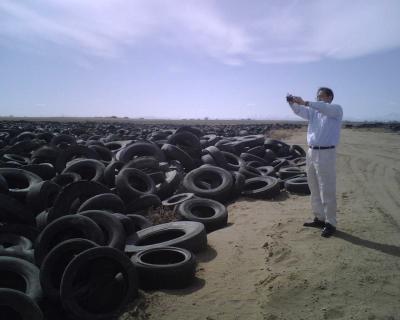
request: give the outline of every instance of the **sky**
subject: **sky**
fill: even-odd
[[[300,119],[292,113],[285,99],[287,92],[314,101],[319,86],[331,87],[335,93],[334,103],[342,105],[345,120],[400,120],[400,1],[394,0],[124,0],[0,0],[0,116],[103,116],[159,118],[260,119]]]

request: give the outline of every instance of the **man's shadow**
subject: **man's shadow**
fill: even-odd
[[[384,244],[375,242],[368,240],[362,239],[360,238],[339,230],[337,230],[333,236],[344,240],[356,245],[365,247],[379,251],[394,256],[400,257],[400,247],[397,246]]]

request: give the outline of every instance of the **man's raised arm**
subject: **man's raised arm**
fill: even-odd
[[[310,110],[307,108],[296,103],[290,102],[289,103],[289,104],[294,113],[301,117],[302,118],[308,120],[310,119]]]
[[[340,105],[323,102],[317,101],[319,102],[308,102],[308,106],[313,109],[332,118],[341,119],[343,115],[343,113],[342,109]]]

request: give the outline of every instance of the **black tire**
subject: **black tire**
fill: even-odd
[[[190,199],[180,204],[177,208],[177,213],[181,216],[183,220],[194,221],[200,222],[204,224],[206,231],[209,232],[219,229],[227,225],[228,215],[227,209],[224,205],[217,201],[209,199],[199,198],[197,199]]]
[[[60,134],[58,135],[53,137],[50,142],[50,145],[54,146],[58,146],[61,144],[75,145],[76,144],[76,140],[73,136],[65,134]]]
[[[247,153],[252,154],[259,157],[263,158],[265,154],[265,147],[263,145],[259,145],[261,146],[258,146],[251,148],[247,151]]]
[[[0,223],[0,234],[5,233],[11,233],[15,234],[20,235],[27,238],[34,243],[38,235],[39,235],[39,231],[36,227],[22,224],[16,224],[9,223],[2,225]]]
[[[279,177],[284,180],[291,177],[301,174],[304,171],[298,167],[283,167],[285,168],[280,168],[279,173]]]
[[[158,183],[163,183],[165,180],[165,173],[162,171],[158,171],[147,174],[149,175],[149,176],[153,181],[155,185],[160,184]]]
[[[33,247],[32,241],[27,238],[20,235],[9,233],[0,233],[0,256],[8,256],[20,258],[28,261],[32,263],[34,262],[33,251],[32,247]]]
[[[21,169],[32,172],[44,180],[49,180],[56,176],[56,172],[54,166],[50,163],[42,163],[38,164],[32,164],[26,165],[21,167]]]
[[[227,161],[227,169],[233,171],[238,171],[240,168],[241,167],[245,165],[245,161],[238,156],[236,154],[224,151],[221,151]]]
[[[282,141],[278,140],[270,139],[266,139],[264,143],[264,147],[267,149],[271,149],[277,156],[284,156],[288,154],[290,146]]]
[[[221,137],[216,135],[217,134],[207,134],[200,137],[202,139],[200,140],[202,147],[204,147],[205,148],[209,146],[214,145],[220,140],[222,139]]]
[[[174,145],[178,147],[183,150],[193,158],[199,158],[199,157],[201,153],[201,148],[200,141],[199,137],[192,133],[187,131],[183,131],[181,132],[175,133],[172,135],[168,137],[168,144]]]
[[[109,188],[99,183],[92,181],[79,181],[70,184],[64,187],[58,195],[54,202],[53,208],[49,211],[48,222],[54,221],[56,219],[65,215],[76,213],[72,209],[72,205],[78,198],[81,202],[87,200],[87,199],[96,195],[110,192]]]
[[[105,193],[96,195],[88,199],[80,205],[77,211],[78,213],[83,211],[92,210],[101,210],[119,213],[125,212],[125,207],[124,203],[121,198],[117,195],[113,193]]]
[[[105,167],[103,163],[99,160],[93,159],[76,159],[66,164],[68,165],[61,173],[74,172],[78,174],[82,177],[82,180],[93,181],[102,183],[104,175]]]
[[[131,260],[138,273],[139,287],[143,289],[181,289],[189,286],[193,281],[195,277],[196,265],[196,260],[194,255],[189,251],[185,249],[174,247],[163,247],[159,248],[155,248],[142,251],[131,257]]]
[[[27,205],[30,207],[32,212],[36,215],[44,210],[45,210],[52,206],[60,190],[60,186],[53,182],[49,181],[42,181],[32,186],[28,193],[27,192],[26,201]]]
[[[47,146],[43,146],[33,152],[32,157],[32,164],[49,163],[51,163],[55,168],[56,161],[61,151],[59,148],[55,147]]]
[[[242,174],[240,172],[234,171],[233,170],[232,174],[234,178],[234,184],[232,188],[231,195],[232,198],[236,198],[240,196],[244,186],[246,177]]]
[[[204,154],[206,155],[201,156],[201,160],[204,164],[208,164],[216,166],[217,164],[213,157],[209,154]]]
[[[281,167],[288,166],[289,164],[288,160],[283,158],[278,158],[274,160],[273,160],[269,165],[274,167],[274,169],[276,172],[280,170]]]
[[[6,256],[0,256],[0,288],[7,288],[16,290],[20,291],[24,293],[34,301],[39,302],[42,298],[43,295],[39,279],[39,269],[33,264],[25,260],[19,258]]]
[[[306,155],[306,153],[304,149],[299,145],[292,145],[289,150],[292,155],[297,158],[300,157],[305,157]]]
[[[176,194],[162,201],[162,205],[167,207],[171,206],[174,206],[179,204],[192,198],[193,198],[194,194],[195,193],[178,193],[180,194]]]
[[[235,140],[234,138],[230,137],[223,137],[225,138],[221,139],[214,144],[219,149],[223,152],[227,152],[232,153],[236,155],[237,151],[234,146],[233,144]]]
[[[289,179],[284,182],[285,188],[288,192],[294,193],[305,194],[310,194],[310,191],[308,183],[307,177],[297,177],[295,178]]]
[[[247,165],[240,167],[240,168],[238,172],[242,174],[247,178],[249,178],[258,177],[263,175],[261,171],[256,168],[253,167],[248,165]]]
[[[106,246],[112,247],[120,250],[124,250],[126,237],[125,231],[123,226],[116,216],[110,213],[104,211],[94,210],[89,210],[78,213],[80,215],[85,216],[91,219],[100,227],[103,232]]]
[[[265,166],[265,165],[269,165],[267,164],[269,163],[262,158],[250,153],[241,153],[240,156],[243,160],[247,162],[252,161],[258,161],[256,162],[260,163]]]
[[[7,153],[2,155],[2,159],[7,162],[10,162],[17,163],[21,166],[24,166],[29,164],[29,158],[17,154]]]
[[[125,252],[129,254],[134,254],[143,250],[168,246],[174,246],[186,249],[193,252],[197,252],[203,250],[207,244],[207,238],[205,228],[202,223],[190,221],[181,221],[177,222],[171,222],[154,226],[138,231],[135,237],[128,238],[126,243]]]
[[[275,171],[273,166],[263,166],[256,168],[261,172],[263,176],[275,176]]]
[[[39,176],[29,171],[24,170],[16,168],[0,168],[0,174],[6,179],[8,186],[9,190],[8,194],[19,200],[24,201],[28,192],[32,187],[34,185],[42,181],[43,181]]]
[[[136,214],[127,214],[126,216],[134,223],[135,227],[135,232],[148,228],[153,226],[153,224],[150,220],[143,216]]]
[[[67,215],[56,220],[48,224],[42,231],[37,239],[35,246],[35,258],[36,264],[40,266],[48,252],[58,244],[66,240],[74,238],[82,238],[90,240],[100,245],[104,245],[104,237],[101,228],[90,218],[80,215]]]
[[[147,142],[137,142],[123,148],[116,153],[116,159],[125,163],[129,162],[131,160],[136,156],[152,156],[158,159],[158,161],[165,161],[165,157],[164,154],[157,145]]]
[[[285,189],[285,182],[288,180],[300,177],[306,177],[306,172],[303,172],[295,176],[293,176],[283,180],[279,178],[278,178],[280,185],[281,190],[284,189]]]
[[[109,186],[112,187],[116,186],[115,185],[115,178],[124,165],[125,163],[121,161],[114,161],[107,165],[106,169],[105,167],[104,178],[104,183]]]
[[[212,158],[213,158],[217,165],[217,166],[221,167],[225,169],[228,169],[228,162],[225,157],[224,155],[217,147],[213,146],[210,146],[204,149]]]
[[[195,168],[194,162],[192,158],[187,152],[180,148],[174,145],[170,144],[164,144],[161,149],[165,154],[168,160],[178,160],[183,166],[186,170],[187,171],[189,171]]]
[[[187,192],[191,192],[200,197],[208,198],[213,199],[219,201],[225,201],[229,194],[231,190],[233,183],[233,178],[229,171],[219,167],[208,165],[193,170],[188,173],[184,178],[182,184],[184,188]],[[211,183],[212,189],[206,189],[199,187],[197,182],[201,180]]]
[[[40,270],[40,280],[42,289],[47,298],[53,301],[60,301],[60,288],[62,276],[67,266],[74,256],[84,251],[97,246],[97,244],[87,239],[71,239],[62,242],[50,250],[50,251],[43,261]]]
[[[299,166],[306,166],[306,157],[297,157],[299,158],[292,159],[291,162],[293,165],[301,167]]]
[[[103,163],[108,163],[111,161],[112,161],[113,156],[111,150],[104,146],[100,145],[90,145],[89,148],[95,151]]]
[[[271,161],[272,163],[277,157],[274,151],[270,149],[266,149],[264,154],[263,159],[269,164],[267,165],[271,165]]]
[[[129,161],[129,162],[124,165],[123,169],[128,168],[135,168],[147,173],[153,172],[159,170],[159,160],[156,158],[152,156],[141,156]]]
[[[113,213],[113,217],[114,215],[120,222],[122,224],[125,231],[126,237],[128,237],[132,234],[137,231],[136,226],[133,220],[128,217],[127,215],[119,213]],[[150,223],[149,227],[151,225]]]
[[[64,272],[61,283],[61,299],[63,306],[70,314],[79,319],[108,320],[118,316],[127,303],[136,298],[138,294],[138,283],[136,270],[129,258],[119,251],[113,248],[107,247],[97,247],[85,251],[75,257],[68,265]],[[117,290],[110,290],[117,281],[117,277],[123,277],[122,286]]]
[[[271,198],[277,196],[280,192],[280,187],[278,179],[273,177],[265,176],[257,177],[247,179],[245,182],[244,188],[241,195],[252,197],[261,198]]]
[[[166,172],[166,176],[165,181],[156,187],[156,193],[161,200],[163,200],[173,195],[179,186],[181,182],[182,176],[179,172],[178,170],[171,170]]]
[[[26,224],[34,226],[35,224],[35,219],[33,213],[27,207],[23,206],[20,202],[13,198],[7,195],[0,193],[0,223],[17,223]]]
[[[235,142],[235,147],[241,154],[246,147],[248,148],[252,148],[258,146],[263,145],[265,139],[264,135],[248,135],[246,136],[238,137],[238,141]]]
[[[36,221],[36,226],[40,231],[44,229],[48,223],[48,216],[49,212],[44,210],[38,214],[37,214],[35,219]]]
[[[199,138],[204,134],[202,130],[198,128],[189,126],[182,126],[178,128],[177,128],[175,132],[176,133],[178,133],[186,131],[191,133],[195,135]]]
[[[24,250],[28,250],[32,249],[33,244],[31,240],[23,236],[17,234],[9,233],[0,233],[0,251]]]
[[[57,172],[59,172],[63,171],[66,167],[67,163],[73,159],[83,158],[90,159],[94,159],[99,160],[100,158],[97,153],[93,150],[85,146],[79,145],[71,145],[61,152],[59,154],[56,161],[55,168]]]
[[[61,187],[64,187],[74,182],[80,181],[82,179],[80,175],[76,173],[72,172],[67,172],[69,173],[60,174],[54,177],[51,181],[55,183]]]
[[[265,162],[260,162],[253,160],[251,161],[249,161],[245,164],[248,166],[252,166],[250,167],[256,168],[260,167],[265,166]]]
[[[128,168],[120,171],[116,178],[116,187],[122,199],[127,200],[134,199],[146,194],[153,194],[155,191],[155,185],[153,181],[147,174],[142,171],[138,169],[132,168]]]
[[[8,320],[43,320],[44,318],[42,312],[37,304],[33,300],[25,294],[19,291],[11,289],[0,288],[0,309],[1,319]]]
[[[8,184],[6,179],[1,175],[0,176],[0,193],[2,193],[7,194],[9,190]]]

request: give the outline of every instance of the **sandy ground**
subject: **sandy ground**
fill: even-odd
[[[131,312],[124,315],[119,319],[148,319],[152,320],[177,319],[204,319],[208,320],[227,319],[312,319],[375,319],[396,320],[400,318],[400,134],[344,129],[338,151],[337,176],[338,224],[339,231],[330,239],[321,238],[319,229],[301,227],[302,223],[310,217],[309,196],[300,196],[285,194],[275,201],[254,200],[242,198],[229,206],[229,227],[208,234],[209,249],[197,255],[199,263],[195,283],[188,289],[176,291],[160,291],[143,293]],[[299,132],[284,141],[305,146],[305,132]]]

